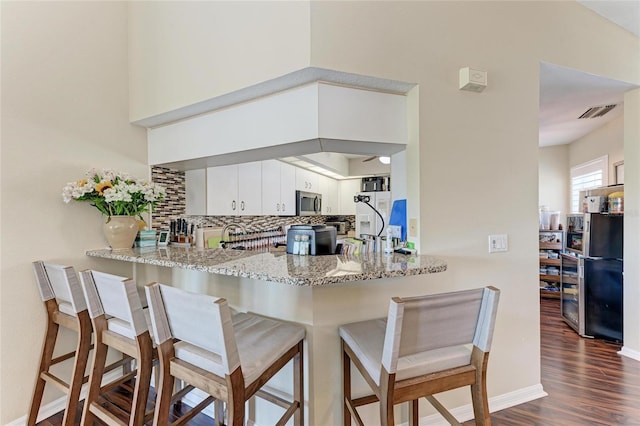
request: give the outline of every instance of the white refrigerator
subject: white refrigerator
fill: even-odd
[[[360,192],[355,195],[360,196],[368,196],[370,206],[366,203],[361,201],[356,203],[356,213],[355,217],[356,221],[355,227],[356,231],[356,237],[360,238],[362,234],[369,235],[385,235],[391,210],[391,191],[379,191],[377,192]],[[371,206],[378,210],[383,219],[377,214]]]

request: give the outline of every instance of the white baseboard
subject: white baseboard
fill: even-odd
[[[490,398],[489,403],[490,411],[495,412],[537,399],[548,396],[540,383],[536,385],[521,389],[505,394]],[[465,422],[474,418],[473,409],[472,404],[467,405],[450,410],[455,417],[461,422]],[[449,423],[442,417],[438,413],[421,418],[419,424],[426,426],[449,426]],[[194,406],[203,400],[206,394],[196,389],[184,397],[183,400],[187,405]],[[210,417],[213,417],[213,409],[211,405],[202,412]],[[248,419],[247,426],[260,426]]]
[[[37,418],[37,423],[52,416],[66,408],[67,399],[65,395],[47,404],[41,406]],[[104,375],[103,379],[103,383],[108,383],[122,376],[122,372],[117,369]],[[27,414],[5,425],[6,426],[25,426],[28,419]],[[85,383],[82,388],[80,396],[80,400],[82,400],[86,397],[88,390],[88,383]]]
[[[490,398],[489,403],[490,411],[495,412],[537,399],[544,397],[549,395],[543,389],[541,384],[532,386]],[[38,418],[38,422],[59,412],[65,408],[66,404],[66,398],[62,397],[41,407]],[[465,422],[474,418],[472,404],[463,406],[452,409],[451,412],[460,422]],[[419,424],[426,426],[448,426],[449,424],[438,414],[434,414],[429,416],[421,418]],[[183,402],[190,406],[195,406],[205,398],[206,394],[197,389],[195,389],[183,398]],[[27,417],[26,415],[7,424],[4,426],[25,426]],[[105,382],[111,381],[120,376],[119,372],[112,372],[105,376]],[[210,417],[214,418],[213,405],[210,405],[201,412]],[[640,353],[631,350],[634,356],[624,354],[640,361]],[[81,400],[86,396],[87,388],[86,383],[81,392]],[[258,426],[253,421],[249,421],[248,425],[253,425]],[[624,352],[624,348],[620,351]]]
[[[640,351],[637,351],[629,348],[625,346],[623,346],[621,350],[617,353],[623,356],[625,356],[631,358],[635,360],[640,361]]]
[[[541,384],[536,385],[514,391],[509,393],[496,396],[489,399],[489,404],[490,412],[495,412],[537,399],[548,396],[544,391]],[[472,404],[464,405],[450,410],[459,422],[465,422],[474,418],[473,409]],[[422,426],[449,426],[449,423],[439,414],[437,413],[429,416],[420,418],[419,424]]]

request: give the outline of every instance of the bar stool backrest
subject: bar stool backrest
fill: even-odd
[[[135,281],[131,279],[97,271],[87,270],[81,272],[81,278],[89,308],[90,317],[96,318],[104,314],[110,317],[115,318],[126,323],[136,337],[148,330],[148,326],[145,317]]]
[[[477,289],[407,298],[393,298],[390,303],[383,352],[382,362],[388,373],[396,373],[398,358],[441,348],[472,344],[485,352],[489,352],[493,333],[499,295],[499,290],[488,287]]]
[[[240,366],[240,362],[231,319],[231,311],[225,299],[206,295],[193,293],[162,284],[152,283],[145,287],[150,311],[154,337],[158,346],[167,340],[175,338],[214,353],[220,356],[225,374],[230,374]]]
[[[59,305],[69,304],[72,307],[70,312],[64,309],[60,309],[68,314],[72,315],[87,309],[84,295],[75,271],[73,267],[65,266],[37,261],[32,263],[43,303],[55,298]]]

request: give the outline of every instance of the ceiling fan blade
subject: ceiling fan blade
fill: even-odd
[[[377,156],[374,156],[367,158],[363,160],[363,162],[367,162],[373,160],[377,158]]]

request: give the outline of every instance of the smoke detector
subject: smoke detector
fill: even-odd
[[[604,116],[617,106],[615,103],[610,105],[598,106],[588,108],[583,114],[578,117],[578,119],[597,118]]]

